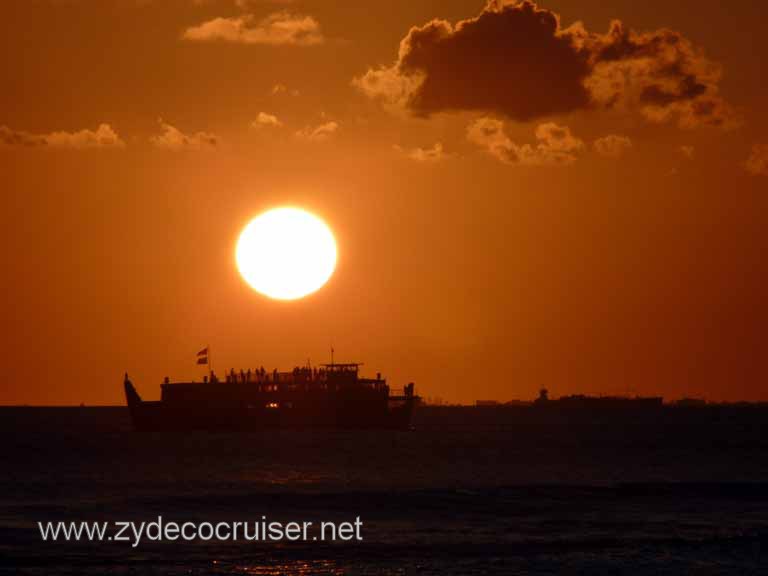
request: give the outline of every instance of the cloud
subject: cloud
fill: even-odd
[[[243,10],[249,10],[260,6],[266,4],[279,4],[286,5],[295,3],[295,0],[235,0],[235,5],[239,8]]]
[[[296,132],[296,136],[302,139],[319,142],[327,140],[336,133],[339,128],[339,124],[333,120],[313,127],[309,125],[303,129]]]
[[[572,135],[569,128],[552,123],[544,123],[537,126],[535,133],[537,141],[536,145],[526,144],[519,145],[513,142],[505,132],[503,121],[489,117],[478,118],[467,127],[467,137],[469,141],[486,149],[490,154],[506,164],[539,166],[548,165],[571,165],[584,148],[584,141]]]
[[[681,145],[678,150],[683,157],[689,160],[693,159],[695,155],[695,150],[694,146],[690,145]]]
[[[121,148],[125,146],[124,142],[109,124],[102,123],[94,130],[85,129],[75,132],[60,131],[42,134],[38,134],[13,130],[5,126],[0,126],[0,144],[13,147],[49,147],[79,149],[100,148]]]
[[[722,72],[720,65],[708,59],[703,52],[680,33],[669,29],[640,33],[627,29],[620,21],[613,21],[606,35],[589,34],[582,30],[579,34],[584,45],[591,55],[592,72],[584,81],[596,106],[624,109],[637,109],[649,122],[662,123],[674,121],[682,128],[692,128],[704,125],[733,128],[741,122],[737,112],[718,94]]]
[[[187,29],[182,38],[193,41],[221,41],[245,44],[312,46],[324,43],[325,39],[321,32],[319,24],[312,16],[292,14],[288,12],[280,11],[261,19],[252,14],[248,13],[233,17],[218,17]]]
[[[625,136],[611,134],[593,141],[593,146],[596,152],[603,156],[617,158],[621,156],[624,152],[632,147],[631,139]]]
[[[580,22],[563,29],[558,14],[538,7],[529,0],[520,1],[490,0],[479,16],[453,24],[439,19],[412,28],[401,42],[397,61],[392,66],[370,69],[352,83],[365,94],[422,117],[440,112],[470,110],[503,115],[514,120],[525,121],[592,108],[610,108],[636,110],[651,122],[675,122],[684,127],[704,125],[731,126],[738,122],[735,113],[719,94],[720,68],[680,33],[665,29],[642,33],[628,29],[619,21],[613,21],[605,34],[588,32]]]
[[[299,89],[289,89],[285,84],[278,83],[273,86],[271,91],[272,95],[288,94],[295,97],[300,95]]]
[[[418,162],[438,162],[446,158],[447,155],[444,151],[442,143],[438,142],[430,148],[426,148],[416,147],[411,149],[407,149],[396,145],[394,146],[395,150],[399,151],[407,157]]]
[[[281,121],[274,115],[263,112],[259,112],[259,113],[255,121],[253,121],[251,125],[255,128],[266,127],[279,127],[283,125]]]
[[[764,144],[754,144],[747,160],[743,163],[743,167],[751,174],[756,175],[768,176],[768,145]]]
[[[175,127],[159,119],[159,123],[162,130],[161,134],[150,137],[150,142],[159,148],[171,150],[198,150],[215,148],[218,144],[218,138],[213,134],[205,132],[198,132],[188,135],[184,133]]]

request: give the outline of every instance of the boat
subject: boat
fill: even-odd
[[[593,411],[612,411],[612,413],[646,411],[654,411],[663,407],[663,398],[659,396],[640,397],[616,396],[589,396],[581,394],[562,396],[556,399],[549,399],[547,389],[542,389],[532,405],[538,408],[545,408],[575,412],[576,411],[588,412]]]
[[[409,429],[413,411],[420,399],[415,393],[413,382],[396,391],[378,373],[375,378],[360,377],[360,363],[331,363],[314,367],[297,367],[288,372],[267,371],[263,369],[230,371],[222,382],[213,371],[200,382],[172,382],[166,377],[161,386],[161,399],[157,401],[143,401],[126,373],[124,380],[125,397],[134,429],[139,431],[220,430],[255,430],[273,428]]]

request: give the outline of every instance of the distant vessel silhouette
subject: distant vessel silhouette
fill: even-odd
[[[537,407],[546,407],[560,409],[583,410],[603,410],[607,409],[615,411],[626,410],[654,410],[663,407],[663,397],[643,397],[637,396],[633,397],[615,396],[589,396],[581,394],[562,396],[556,399],[549,399],[548,389],[541,389],[538,397],[532,404]]]
[[[420,398],[414,394],[414,383],[409,383],[398,393],[390,388],[380,374],[373,378],[362,378],[359,374],[360,363],[332,363],[315,368],[298,367],[289,372],[267,371],[263,369],[236,372],[232,369],[222,382],[213,371],[201,382],[170,382],[167,377],[161,386],[161,401],[143,401],[126,373],[124,383],[126,400],[135,430],[254,430],[266,428],[310,428],[405,429],[409,427],[413,410]]]

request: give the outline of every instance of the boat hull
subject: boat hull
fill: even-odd
[[[259,394],[246,397],[234,390],[231,396],[216,395],[217,401],[205,401],[201,399],[186,402],[142,401],[129,380],[125,382],[126,399],[134,429],[138,431],[189,431],[196,430],[219,431],[246,431],[281,428],[391,429],[409,429],[414,408],[418,401],[417,397],[391,399],[345,391],[306,393],[280,396]]]

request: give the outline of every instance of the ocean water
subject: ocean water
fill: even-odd
[[[244,434],[140,434],[131,432],[125,408],[24,409],[3,407],[0,411],[0,574],[437,574],[768,574],[768,420],[763,413],[742,418],[713,413],[691,418],[671,415],[654,422],[557,418],[537,425],[521,421],[514,411],[421,409],[410,432],[278,431]],[[131,542],[43,541],[36,522],[65,521],[152,522],[159,517],[174,522],[294,521],[337,522],[361,520],[361,541],[141,541],[135,548]]]

